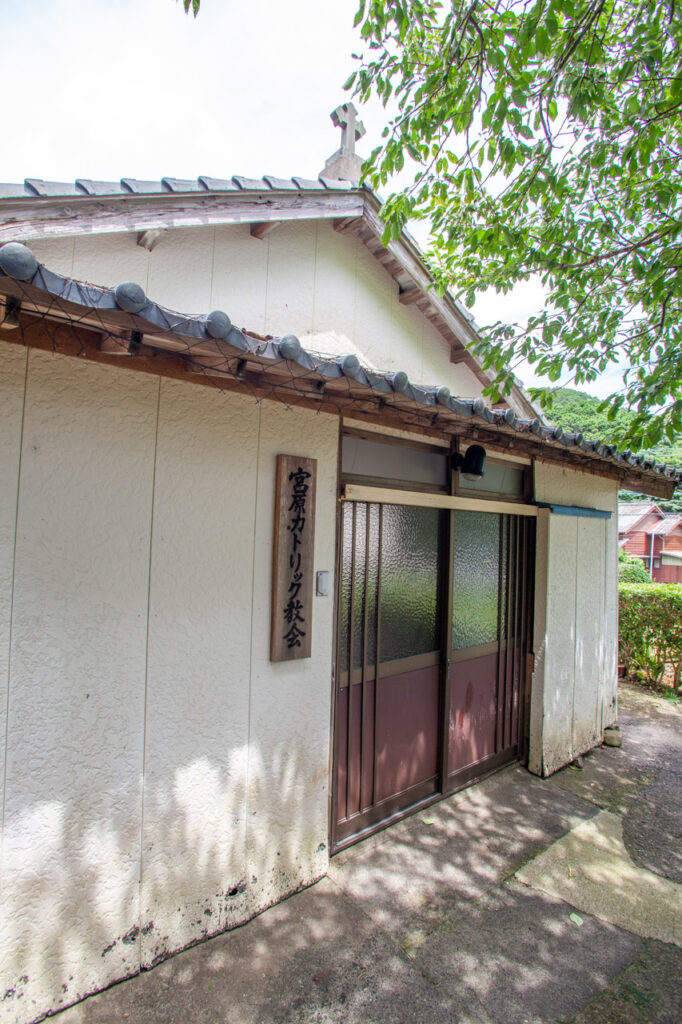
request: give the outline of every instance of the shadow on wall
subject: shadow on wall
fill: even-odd
[[[555,1019],[550,1009],[570,1017],[631,959],[640,943],[636,937],[593,919],[585,919],[578,940],[565,903],[513,885],[500,888],[496,884],[539,847],[591,815],[595,809],[516,768],[490,780],[454,800],[429,808],[427,815],[418,815],[334,858],[330,870],[333,881],[325,881],[250,924],[165,963],[133,985],[116,987],[100,999],[82,1004],[78,1024],[124,1019],[125,1014],[142,1023],[158,1020],[159,998],[167,1024],[182,1024],[197,1017],[199,1005],[202,1020],[240,1024],[307,1024],[311,1021],[388,1024],[403,1021],[461,1020],[481,1016],[481,1006],[495,1020]]]
[[[267,755],[267,777],[281,780],[264,798],[262,755],[237,748],[220,765],[198,754],[189,764],[178,764],[169,783],[147,783],[144,795],[144,820],[125,820],[119,809],[130,804],[130,791],[105,793],[107,809],[94,820],[83,821],[83,808],[92,806],[97,769],[74,781],[65,800],[33,804],[6,824],[2,875],[0,969],[0,1020],[5,1024],[26,1024],[161,961],[171,953],[244,922],[269,905],[323,875],[327,867],[327,769],[311,776],[310,750],[282,743]],[[250,766],[250,799],[247,805],[247,762]]]

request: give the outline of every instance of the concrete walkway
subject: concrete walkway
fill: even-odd
[[[566,1021],[582,1024],[680,1024],[682,1017],[682,707],[625,686],[621,693],[622,750],[602,748],[585,758],[583,770],[566,769],[545,782],[514,766],[333,858],[329,878],[266,912],[247,925],[180,954],[151,971],[90,998],[56,1016],[58,1024],[352,1024],[547,1024]]]

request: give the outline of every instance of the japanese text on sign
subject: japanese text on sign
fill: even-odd
[[[288,508],[290,519],[287,529],[291,535],[291,550],[289,558],[290,577],[287,602],[284,608],[284,619],[289,628],[282,636],[289,650],[295,647],[301,647],[301,641],[306,635],[304,628],[303,604],[299,598],[305,576],[300,549],[303,543],[306,524],[306,505],[309,488],[308,480],[311,474],[299,466],[287,476],[290,487],[291,503]]]
[[[285,660],[310,656],[311,642],[315,485],[316,479],[316,461],[288,456],[278,456],[276,494],[275,547],[274,556],[271,643],[271,660]]]

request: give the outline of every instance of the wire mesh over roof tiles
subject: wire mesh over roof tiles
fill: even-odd
[[[330,358],[305,350],[296,336],[263,337],[233,325],[227,313],[217,310],[195,317],[168,310],[149,299],[139,285],[126,281],[113,288],[98,287],[56,274],[39,263],[29,248],[17,242],[0,246],[0,296],[4,296],[3,337],[72,354],[109,357],[118,355],[139,361],[165,360],[223,390],[237,389],[251,393],[256,399],[269,398],[328,411],[359,413],[381,418],[390,413],[402,425],[450,435],[479,433],[511,444],[523,438],[537,456],[597,471],[618,468],[625,476],[665,480],[674,485],[682,480],[682,471],[636,454],[540,422],[517,417],[511,409],[490,409],[482,398],[454,397],[446,386],[412,384],[405,372],[378,372],[363,366],[355,354]],[[157,362],[157,371],[162,373],[165,363]]]

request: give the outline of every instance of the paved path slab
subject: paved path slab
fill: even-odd
[[[682,949],[673,945],[667,945],[654,941],[644,941],[639,953],[628,967],[601,993],[580,1011],[570,1024],[678,1024],[682,1018]]]
[[[625,968],[638,952],[641,944],[638,938],[594,917],[585,916],[580,927],[571,920],[572,908],[559,899],[532,891],[512,882],[491,890],[478,900],[470,902],[440,930],[427,936],[414,958],[426,974],[434,978],[450,993],[467,993],[479,1002],[497,1024],[539,1024],[546,1021],[567,1020],[606,987],[612,978]]]
[[[636,865],[628,853],[623,840],[622,820],[610,812],[602,811],[595,817],[579,826],[521,869],[516,876],[521,883],[565,900],[572,905],[642,936],[682,945],[682,886]]]
[[[666,766],[653,784],[646,789],[640,800],[633,805],[623,819],[623,836],[626,848],[635,863],[673,881],[682,883],[682,763]]]
[[[597,812],[596,806],[570,793],[562,792],[516,765],[449,799],[442,802],[332,859],[329,876],[380,926],[404,942],[413,943],[415,934],[438,926],[443,917],[455,912],[462,902],[475,898],[510,875],[524,861]]]

